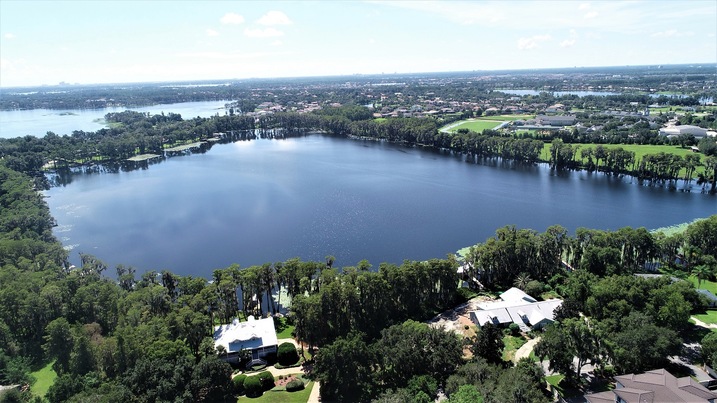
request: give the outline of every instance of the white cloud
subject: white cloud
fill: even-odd
[[[263,29],[257,28],[245,28],[244,33],[247,37],[258,38],[264,38],[279,37],[284,35],[283,32],[272,27],[268,27]]]
[[[236,25],[241,24],[245,21],[244,17],[238,14],[231,12],[226,14],[219,20],[223,24],[229,24]]]
[[[519,38],[517,43],[518,49],[525,50],[533,49],[538,47],[540,43],[551,39],[551,35],[536,35],[529,37]]]
[[[271,46],[279,46],[283,45],[283,42],[280,40],[274,40],[271,44]]]
[[[590,8],[591,7],[590,3],[583,3],[577,8],[580,10],[586,10]]]
[[[6,33],[5,35],[4,33],[4,38],[7,39],[14,39],[17,37],[14,34],[10,33]]]
[[[283,12],[277,11],[270,11],[260,18],[257,22],[262,25],[268,26],[281,25],[288,25],[292,24],[291,20]]]
[[[206,35],[211,37],[215,37],[221,35],[216,30],[209,28],[207,29],[206,30]]]
[[[576,44],[578,36],[577,31],[574,29],[570,29],[569,32],[569,38],[564,40],[560,43],[560,47],[566,48],[567,47],[571,47]]]
[[[652,37],[661,38],[679,37],[690,36],[694,35],[694,32],[689,31],[687,32],[679,32],[678,30],[674,29],[669,29],[669,30],[658,32],[656,32],[651,35]]]
[[[584,15],[584,18],[587,19],[591,19],[596,17],[600,14],[599,13],[595,11],[592,11]]]

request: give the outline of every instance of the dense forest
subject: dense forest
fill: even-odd
[[[168,271],[137,273],[132,267],[118,266],[113,277],[106,276],[107,266],[94,256],[83,255],[81,268],[69,267],[65,250],[51,234],[53,219],[29,176],[0,165],[0,384],[32,384],[31,370],[50,362],[58,376],[45,397],[48,401],[235,401],[231,367],[220,359],[211,339],[212,324],[227,323],[237,316],[271,314],[278,308],[272,303],[257,303],[251,296],[268,294],[282,286],[293,299],[288,319],[295,327],[295,335],[315,356],[311,376],[320,381],[324,401],[406,401],[410,395],[431,402],[441,389],[454,401],[478,396],[486,401],[547,401],[542,386],[543,370],[528,360],[512,367],[496,357],[502,332],[485,328],[473,339],[461,339],[456,335],[421,323],[465,300],[467,288],[457,289],[459,262],[454,258],[373,266],[366,260],[353,267],[335,268],[330,255],[325,262],[306,262],[295,259],[245,268],[234,265],[214,272],[212,279],[178,276]],[[473,288],[491,291],[518,285],[534,293],[551,291],[566,298],[555,326],[549,327],[535,353],[550,360],[550,367],[573,379],[579,378],[579,368],[573,368],[571,356],[622,371],[637,371],[659,366],[687,334],[689,313],[701,309],[701,302],[691,284],[661,279],[642,279],[631,275],[656,265],[676,275],[692,273],[703,279],[712,278],[717,270],[717,216],[691,224],[683,234],[668,236],[631,228],[609,231],[579,229],[573,237],[557,225],[543,233],[512,227],[499,228],[494,237],[469,249],[464,266]],[[28,392],[13,391],[2,399],[39,400]],[[463,351],[467,345],[473,357],[467,361]]]

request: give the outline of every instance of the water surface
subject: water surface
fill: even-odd
[[[227,101],[206,101],[204,102],[192,102],[169,104],[161,104],[152,106],[131,108],[119,107],[96,109],[77,109],[57,110],[43,109],[21,110],[0,111],[0,138],[11,138],[29,135],[37,137],[44,137],[49,130],[59,135],[71,134],[75,130],[93,132],[105,127],[103,119],[107,113],[131,110],[156,114],[173,112],[181,114],[184,119],[190,119],[198,116],[206,118],[218,113],[222,115],[226,113],[224,106]]]
[[[168,269],[182,275],[210,276],[212,270],[238,263],[243,267],[293,258],[319,260],[334,254],[338,267],[356,264],[362,258],[374,263],[442,258],[460,248],[487,240],[497,228],[512,224],[542,232],[553,223],[565,226],[572,235],[578,226],[612,230],[625,226],[656,228],[717,214],[717,197],[643,186],[629,180],[576,171],[557,175],[545,166],[518,167],[498,162],[479,164],[465,162],[463,158],[378,142],[366,142],[315,135],[295,139],[244,141],[212,147],[207,153],[173,157],[146,169],[128,172],[76,175],[68,186],[54,188],[47,192],[49,206],[58,223],[55,233],[71,251],[71,260],[77,265],[79,252],[94,254],[114,268],[119,263],[136,267],[139,271]]]

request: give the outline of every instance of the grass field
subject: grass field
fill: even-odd
[[[513,357],[514,357],[516,352],[520,347],[526,343],[525,339],[521,337],[509,336],[504,336],[503,341],[505,346],[503,352],[503,360],[508,361],[512,361]]]
[[[467,129],[476,132],[480,133],[487,129],[493,129],[498,126],[502,123],[502,121],[496,120],[487,120],[477,119],[475,120],[468,120],[460,122],[457,124],[453,124],[449,130],[451,132],[455,132],[461,129]]]
[[[250,402],[273,403],[306,403],[308,400],[315,383],[312,381],[305,385],[305,389],[297,392],[287,392],[284,390],[271,390],[264,393],[261,397],[255,398],[251,398],[243,396],[238,399],[237,402]]]
[[[640,160],[647,154],[657,154],[661,152],[668,154],[674,154],[683,157],[688,154],[692,154],[691,150],[686,148],[682,148],[678,146],[666,145],[644,145],[622,144],[608,144],[610,145],[604,145],[605,149],[620,148],[627,151],[631,151],[635,153],[635,158]],[[595,148],[596,144],[571,144],[574,146],[580,146],[580,147],[577,153],[577,159],[584,163],[586,160],[580,158],[580,150],[587,148]],[[548,161],[550,157],[550,143],[546,143],[541,154],[541,159]],[[703,171],[704,167],[698,167],[694,175]],[[705,157],[701,154],[698,154],[702,160]],[[684,169],[680,174],[684,176]]]
[[[700,283],[699,287],[700,289],[704,289],[709,291],[716,295],[717,295],[717,282],[713,282],[708,280],[704,280]],[[689,276],[688,279],[691,283],[692,282],[696,289],[697,287],[698,289],[698,280],[696,276]]]
[[[50,362],[45,366],[36,371],[35,371],[30,374],[36,379],[35,383],[31,387],[31,393],[36,396],[44,397],[50,387],[54,382],[57,377],[57,375],[52,368],[52,364],[55,362]]]
[[[691,316],[693,316],[701,321],[706,323],[709,324],[717,324],[717,311],[706,311],[706,313],[702,314],[695,314]]]
[[[275,318],[275,322],[277,333],[277,338],[280,339],[293,338],[292,333],[296,327],[288,324],[285,317]]]

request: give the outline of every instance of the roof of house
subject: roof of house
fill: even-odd
[[[502,301],[494,303],[499,305],[490,309],[481,309],[471,312],[471,318],[476,323],[481,326],[488,322],[495,324],[518,323],[523,323],[528,322],[534,326],[539,323],[546,321],[554,321],[554,309],[561,305],[563,301],[558,299],[552,299],[550,300],[535,302],[526,302],[505,306],[508,302]]]
[[[613,391],[585,395],[586,400],[592,403],[602,403],[608,401],[614,401],[615,395],[627,403],[690,402],[701,402],[716,399],[717,395],[689,377],[677,378],[663,368],[638,374],[628,374],[615,377],[617,387]]]
[[[704,289],[697,289],[696,291],[701,294],[705,296],[711,301],[717,301],[717,296],[716,296],[708,290]]]
[[[227,352],[235,352],[247,349],[254,349],[276,345],[278,344],[273,318],[254,319],[254,316],[249,316],[247,322],[240,322],[237,318],[231,323],[217,327],[213,335],[215,346],[223,345]]]

